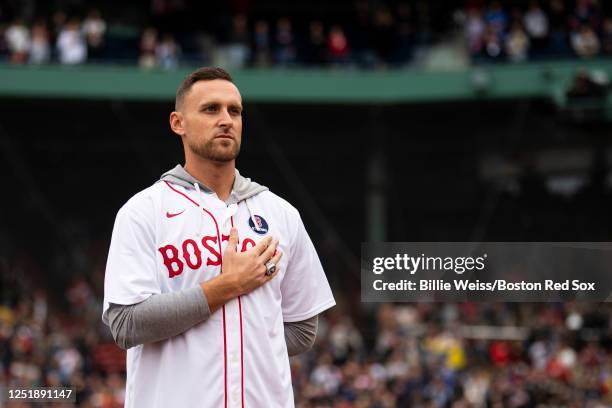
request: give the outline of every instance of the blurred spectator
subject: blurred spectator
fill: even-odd
[[[170,70],[178,68],[179,63],[179,59],[180,49],[173,36],[169,34],[165,34],[161,42],[157,45],[156,50],[156,59],[159,67],[165,70]]]
[[[598,98],[603,100],[607,94],[607,83],[600,83],[593,79],[593,78],[586,69],[579,69],[574,77],[573,82],[567,92],[568,98],[576,100],[583,99],[591,99]]]
[[[295,38],[291,21],[287,17],[283,17],[278,20],[276,28],[275,57],[276,63],[281,66],[291,66],[296,62],[297,52],[295,42]]]
[[[563,0],[549,0],[549,10],[550,36],[550,54],[556,57],[565,56],[569,53],[568,42],[568,33],[567,35],[568,23],[567,10]]]
[[[358,354],[363,352],[363,340],[361,335],[350,319],[344,316],[334,325],[334,331],[329,336],[329,340],[331,347],[331,351],[335,359],[344,361],[351,355]]]
[[[467,14],[467,18],[465,22],[465,34],[468,50],[471,56],[477,56],[482,52],[483,42],[483,38],[485,31],[485,24],[480,10],[474,7],[468,9]]]
[[[372,21],[371,17],[373,13],[373,4],[367,0],[355,0],[354,5],[353,26],[351,32],[351,46],[354,59],[359,65],[368,68],[374,68],[378,62],[375,50],[373,48]]]
[[[467,374],[465,382],[462,384],[467,402],[473,406],[480,407],[485,405],[488,389],[489,391],[491,381],[489,372],[485,368],[479,369]]]
[[[61,383],[68,384],[76,372],[82,368],[83,361],[81,355],[73,345],[70,345],[68,339],[57,336],[56,342],[53,346],[54,350],[52,357],[52,364],[57,367],[57,372]]]
[[[433,36],[433,24],[431,10],[431,3],[426,1],[418,1],[415,5],[415,17],[414,21],[415,33],[415,43],[420,46],[429,46],[432,44]]]
[[[572,33],[571,40],[572,47],[574,51],[579,57],[586,58],[592,57],[598,54],[600,49],[600,43],[598,38],[593,29],[586,25],[582,25],[577,32]]]
[[[157,46],[157,31],[153,28],[149,27],[144,30],[141,36],[140,43],[140,47],[139,66],[143,68],[148,69],[154,68],[157,64],[156,52]]]
[[[512,358],[510,346],[507,341],[500,341],[496,340],[491,343],[489,347],[489,356],[491,363],[497,366],[505,366],[510,363]]]
[[[244,67],[249,60],[250,49],[249,48],[249,39],[246,14],[238,14],[233,17],[232,22],[232,29],[229,38],[228,43],[219,47],[218,53],[219,61],[216,65],[224,66],[229,69],[239,69]]]
[[[608,55],[612,55],[612,18],[606,18],[603,25],[602,36],[602,50],[604,54]]]
[[[71,283],[66,292],[66,298],[70,304],[71,307],[77,314],[86,311],[87,307],[91,306],[95,301],[94,295],[89,284],[84,277],[78,277]]]
[[[43,21],[35,23],[31,30],[32,36],[29,59],[30,64],[43,64],[50,61],[50,46],[49,33],[46,25]]]
[[[88,58],[95,61],[103,57],[104,44],[106,29],[106,22],[103,20],[99,11],[95,9],[90,11],[87,17],[83,22],[82,29],[86,39]]]
[[[491,31],[498,35],[504,34],[508,24],[508,17],[502,6],[500,1],[494,0],[490,4],[484,17],[485,22]]]
[[[339,25],[335,25],[330,28],[327,45],[328,47],[328,54],[331,63],[335,65],[343,65],[348,63],[349,61],[350,50],[347,37],[346,36],[343,29]]]
[[[254,28],[253,43],[253,65],[259,67],[264,67],[270,65],[272,61],[271,52],[271,48],[269,28],[269,24],[263,20],[258,20],[255,24]]]
[[[527,59],[530,42],[520,23],[515,22],[505,40],[505,48],[506,54],[511,62],[522,62]]]
[[[51,19],[52,23],[51,29],[52,31],[52,39],[58,40],[57,39],[65,25],[67,21],[67,16],[65,12],[59,10],[54,12]]]
[[[326,41],[324,29],[322,22],[317,20],[310,21],[308,38],[304,50],[304,62],[308,65],[315,65],[313,66],[323,65],[326,61]]]
[[[394,42],[395,32],[394,19],[390,9],[384,6],[378,6],[374,13],[372,27],[373,43],[379,65],[385,65],[385,62],[390,60],[390,56],[392,55],[392,49],[395,45]]]
[[[393,60],[392,62],[400,66],[409,61],[412,57],[414,38],[414,31],[412,19],[412,8],[410,4],[404,1],[397,4],[396,9],[395,49],[393,51]]]
[[[494,27],[495,26],[488,25],[485,29],[483,36],[483,55],[487,60],[492,61],[500,60],[503,54],[503,50],[501,41],[500,36]]]
[[[215,52],[216,46],[214,37],[207,33],[200,33],[196,35],[194,40],[195,48],[194,52],[189,57],[191,61],[197,61],[197,64],[204,66],[210,65],[214,65]],[[248,51],[250,55],[251,48],[248,46]]]
[[[326,353],[321,355],[319,358],[315,368],[312,372],[310,379],[313,385],[322,389],[325,394],[335,394],[340,386],[341,380],[341,373],[337,366],[334,366],[332,356]]]
[[[523,23],[526,31],[529,36],[532,49],[537,53],[541,54],[548,46],[549,26],[548,16],[545,13],[537,1],[531,1],[528,9],[524,16]]]
[[[69,21],[61,30],[56,42],[56,46],[58,50],[60,63],[69,65],[85,63],[87,57],[87,45],[80,28],[80,23],[78,19],[74,18]]]
[[[22,64],[26,62],[28,58],[28,54],[30,50],[31,43],[30,42],[30,33],[28,29],[20,18],[16,18],[9,26],[4,33],[9,53],[9,62],[15,64]]]
[[[595,29],[599,28],[600,20],[600,15],[599,4],[597,0],[576,0],[574,11],[570,18],[571,29],[576,29],[583,25],[587,25]]]

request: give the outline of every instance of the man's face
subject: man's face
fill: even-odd
[[[242,109],[241,96],[236,86],[232,83],[225,80],[218,79],[214,80],[196,82],[184,96],[180,112],[182,116],[183,142],[189,150],[202,158],[220,162],[232,161],[237,157],[240,149],[242,128]]]

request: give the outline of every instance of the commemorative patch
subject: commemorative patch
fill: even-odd
[[[258,215],[254,215],[248,219],[248,224],[251,229],[256,233],[262,235],[266,234],[267,233],[269,228],[268,225],[267,221],[262,217]]]

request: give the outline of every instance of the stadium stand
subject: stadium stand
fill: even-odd
[[[441,2],[407,1],[373,2],[363,0],[334,2],[334,6],[318,1],[305,5],[279,7],[270,1],[235,3],[224,6],[203,6],[194,1],[175,2],[164,0],[151,2],[141,1],[120,8],[112,3],[93,4],[76,1],[65,7],[36,1],[23,3],[0,1],[0,58],[14,64],[44,64],[52,62],[71,65],[89,62],[138,64],[144,68],[176,69],[180,65],[220,65],[238,69],[245,67],[343,66],[376,69],[426,63],[438,51],[445,48],[453,50],[446,59],[453,57],[460,63],[462,55],[476,63],[503,61],[515,63],[554,58],[589,58],[612,55],[612,17],[608,3],[595,0],[565,1],[561,0],[500,2],[492,1]]]

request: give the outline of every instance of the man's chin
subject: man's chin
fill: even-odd
[[[232,146],[226,149],[214,149],[211,153],[211,160],[222,162],[227,162],[235,160],[237,157],[240,149],[236,149]]]
[[[236,159],[236,156],[220,156],[222,157],[216,156],[212,156],[214,157],[209,157],[210,160],[215,162],[221,164],[225,163],[230,162]]]
[[[236,145],[234,141],[229,141],[230,143],[226,140],[225,143],[220,144],[214,143],[208,143],[202,146],[194,145],[189,146],[192,152],[203,159],[209,160],[221,163],[228,162],[236,159],[240,150],[240,146]]]
[[[238,155],[239,151],[232,149],[223,150],[219,149],[215,149],[212,151],[200,151],[194,150],[193,152],[197,155],[204,159],[205,159],[220,163],[224,163],[232,161],[236,159]]]

